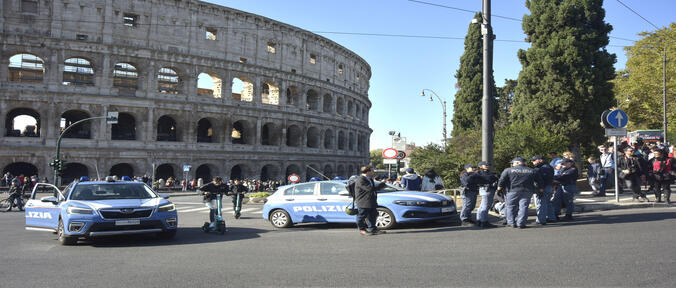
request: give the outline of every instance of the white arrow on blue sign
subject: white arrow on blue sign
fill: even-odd
[[[614,110],[607,114],[607,122],[612,126],[616,128],[623,128],[627,126],[628,122],[628,116],[624,111],[617,109],[619,110]]]

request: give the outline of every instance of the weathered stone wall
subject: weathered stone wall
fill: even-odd
[[[370,129],[368,125],[370,67],[362,58],[332,41],[304,30],[257,15],[198,1],[147,0],[143,1],[98,0],[84,1],[50,1],[4,0],[0,21],[0,127],[5,128],[0,138],[0,168],[20,161],[33,164],[41,177],[53,173],[48,164],[53,157],[56,141],[61,131],[61,119],[66,111],[85,112],[89,117],[104,115],[109,111],[125,112],[134,119],[135,140],[113,140],[111,126],[98,119],[90,123],[88,139],[63,139],[62,152],[68,162],[84,164],[90,177],[107,175],[114,165],[124,163],[137,175],[152,174],[153,168],[163,164],[173,168],[175,177],[182,178],[182,165],[191,165],[190,178],[194,177],[198,167],[204,165],[210,174],[229,177],[235,169],[241,177],[283,178],[292,171],[306,177],[308,164],[332,176],[347,176],[356,173],[359,166],[368,162]],[[10,81],[10,58],[19,54],[30,54],[42,60],[43,80]],[[79,58],[89,61],[93,70],[93,85],[63,85],[67,59]],[[38,115],[39,137],[16,137],[10,133],[14,115],[21,107]],[[128,63],[136,69],[135,88],[115,86],[114,71],[117,63]],[[177,93],[162,91],[158,85],[158,73],[164,66],[178,73]],[[198,93],[198,76],[207,73],[222,83],[221,95]],[[253,101],[239,101],[230,85],[235,77],[249,82],[253,90]],[[171,132],[177,141],[158,141],[158,119],[168,115],[175,123]],[[210,142],[198,141],[198,122],[206,118],[211,126]],[[263,94],[278,89],[278,104],[263,104]],[[233,129],[237,124],[244,136],[245,145],[233,142]],[[301,132],[287,134],[288,129]]]

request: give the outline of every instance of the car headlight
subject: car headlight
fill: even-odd
[[[424,201],[408,200],[396,200],[395,199],[394,204],[396,204],[404,206],[426,206],[428,202]]]
[[[93,214],[93,209],[84,207],[73,206],[69,206],[67,209],[67,213],[70,214]]]
[[[175,205],[173,203],[169,203],[158,207],[158,212],[168,212],[175,211]]]

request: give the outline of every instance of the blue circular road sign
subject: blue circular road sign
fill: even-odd
[[[616,128],[623,128],[627,126],[628,122],[628,116],[624,111],[617,109],[619,110],[614,110],[607,114],[607,122],[612,126]]]

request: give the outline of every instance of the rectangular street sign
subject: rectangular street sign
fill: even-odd
[[[385,159],[387,158],[383,159],[383,164],[397,164],[397,159]]]
[[[627,133],[627,129],[625,128],[606,128],[606,136],[610,137],[611,136],[621,136],[626,137]]]
[[[119,112],[115,112],[117,111],[113,112],[107,112],[106,120],[107,124],[117,124],[118,122],[118,120]]]

